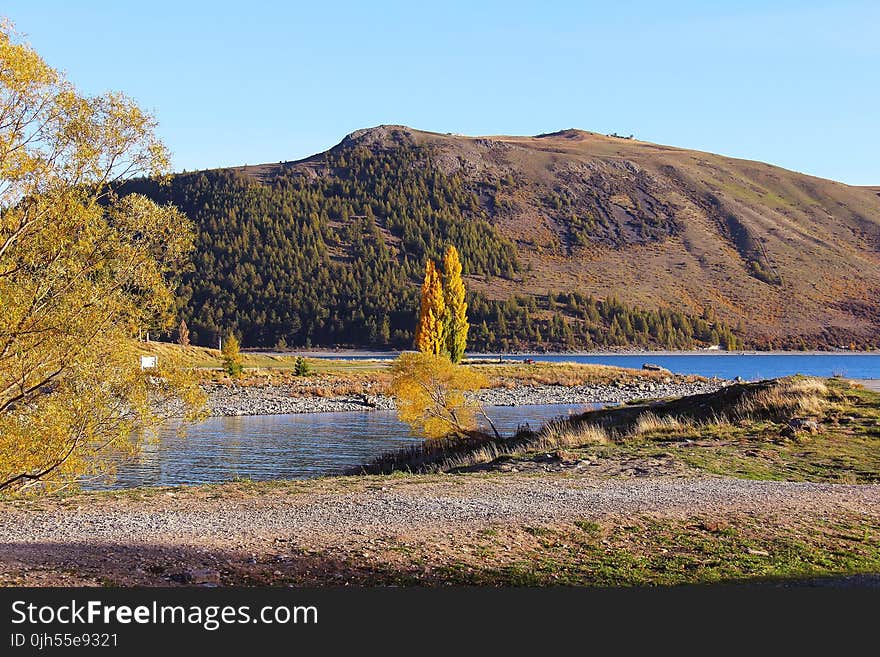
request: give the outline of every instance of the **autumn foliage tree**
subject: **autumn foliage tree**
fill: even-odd
[[[238,340],[234,334],[229,334],[223,341],[221,352],[225,371],[231,376],[236,377],[241,376],[243,369],[242,358],[240,352],[240,345]]]
[[[416,330],[415,346],[417,350],[425,354],[438,355],[445,353],[447,348],[446,331],[446,311],[445,298],[442,279],[432,259],[428,259],[426,263],[424,280],[421,291],[419,315]]]
[[[456,364],[462,360],[466,347],[469,327],[461,262],[457,250],[454,246],[448,246],[444,254],[442,273],[432,259],[427,259],[424,280],[421,292],[419,314],[416,330],[415,348],[422,353],[447,356]]]
[[[423,353],[404,353],[393,363],[391,389],[395,399],[400,419],[409,424],[418,432],[428,438],[438,438],[451,434],[466,435],[475,430],[477,416],[482,416],[488,420],[480,404],[467,396],[465,392],[478,390],[486,385],[486,379],[482,373],[472,368],[454,364],[445,356]]]
[[[0,491],[44,491],[76,483],[84,473],[105,471],[104,447],[131,448],[163,419],[155,401],[181,395],[194,416],[200,400],[197,384],[170,358],[162,358],[158,369],[141,370],[135,337],[140,329],[171,329],[173,298],[168,280],[192,247],[189,223],[175,208],[159,205],[140,195],[120,196],[113,192],[119,181],[136,175],[161,174],[168,166],[167,152],[155,135],[155,121],[124,95],[113,93],[95,97],[84,96],[16,36],[9,22],[0,22],[0,304]]]
[[[467,304],[465,300],[465,287],[462,278],[462,268],[457,249],[450,245],[446,250],[443,261],[443,287],[446,313],[445,324],[446,351],[453,363],[459,363],[462,359],[465,352],[469,327],[467,315]]]
[[[494,431],[496,438],[500,436],[481,405],[465,394],[483,387],[487,383],[482,374],[472,368],[464,367],[459,364],[465,352],[468,330],[467,309],[461,264],[456,247],[449,245],[444,254],[442,276],[432,259],[427,259],[416,333],[416,347],[419,353],[402,355],[392,366],[392,392],[395,398],[400,419],[410,424],[415,430],[429,438],[436,438],[452,434],[465,435],[476,430],[476,415],[482,415]]]

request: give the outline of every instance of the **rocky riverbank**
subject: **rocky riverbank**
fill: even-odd
[[[713,392],[728,384],[727,380],[716,380],[685,382],[677,381],[640,381],[569,386],[559,385],[522,385],[484,389],[474,394],[479,401],[488,406],[511,406],[552,404],[623,403],[637,399],[675,397]],[[240,385],[205,385],[211,416],[226,416],[313,413],[395,409],[393,400],[386,395],[364,394],[326,397],[303,395],[301,389],[288,385]]]

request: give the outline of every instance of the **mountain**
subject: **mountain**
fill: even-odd
[[[473,137],[425,132],[401,126],[381,126],[352,133],[333,149],[300,161],[181,174],[164,187],[152,181],[134,181],[127,188],[178,204],[196,223],[200,232],[194,270],[186,274],[180,292],[182,313],[204,343],[218,332],[234,328],[250,345],[299,344],[406,344],[412,331],[416,293],[425,256],[437,257],[446,243],[455,243],[462,253],[471,292],[474,345],[486,348],[587,348],[617,345],[686,347],[718,342],[758,347],[877,346],[880,336],[880,188],[851,186],[749,161],[572,129],[530,137]]]

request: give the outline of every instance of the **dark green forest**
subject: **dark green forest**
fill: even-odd
[[[459,177],[445,175],[431,164],[431,153],[423,146],[405,145],[375,153],[361,147],[329,151],[318,164],[319,172],[309,176],[302,168],[280,166],[261,181],[230,169],[179,174],[164,182],[140,179],[126,183],[121,193],[137,192],[177,206],[191,218],[198,229],[192,266],[182,273],[178,292],[179,312],[190,328],[190,339],[194,344],[215,345],[218,335],[234,332],[246,347],[289,347],[335,345],[410,348],[418,304],[418,292],[426,257],[439,258],[447,243],[460,250],[465,275],[514,279],[520,270],[514,245],[492,228],[475,190],[468,189]],[[576,292],[495,301],[470,293],[471,349],[504,350],[533,348],[568,349],[629,345],[686,348],[702,343],[735,345],[735,336],[712,317],[696,318],[669,311],[648,311],[631,308],[613,299],[600,301]]]
[[[599,300],[577,292],[551,294],[545,297],[515,296],[504,301],[490,301],[479,295],[472,295],[470,302],[471,329],[469,343],[472,349],[484,351],[522,351],[541,345],[552,350],[582,350],[622,346],[632,346],[648,348],[660,346],[671,349],[688,349],[704,344],[717,344],[727,349],[734,349],[742,346],[733,331],[719,322],[710,309],[699,318],[666,309],[655,311],[634,308],[614,298]]]

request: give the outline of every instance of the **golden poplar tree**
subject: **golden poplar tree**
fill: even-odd
[[[441,355],[446,353],[446,312],[443,285],[440,275],[433,260],[429,259],[426,264],[425,275],[421,293],[420,309],[418,323],[416,329],[415,347],[420,352],[433,355]]]
[[[444,274],[443,280],[446,315],[445,327],[446,335],[446,349],[453,363],[458,363],[462,360],[466,347],[469,325],[467,317],[467,305],[465,301],[465,287],[462,278],[462,268],[457,249],[453,246],[449,246],[444,254],[443,265]]]

